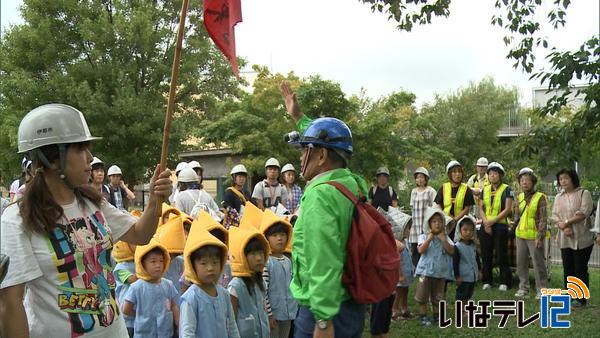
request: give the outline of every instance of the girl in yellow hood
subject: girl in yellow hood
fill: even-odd
[[[231,300],[236,317],[237,324],[241,337],[266,338],[270,336],[268,317],[264,306],[265,296],[265,287],[262,275],[269,254],[268,243],[264,236],[254,227],[241,228],[232,226],[229,230],[230,246],[230,260],[232,271],[234,277],[229,284],[228,290],[231,296]]]
[[[122,312],[129,316],[135,316],[134,325],[134,337],[172,337],[179,322],[179,295],[171,281],[162,277],[167,270],[170,262],[170,257],[167,249],[153,239],[149,244],[137,247],[135,252],[136,272],[139,279],[131,285],[124,298]]]

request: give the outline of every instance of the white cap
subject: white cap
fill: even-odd
[[[239,164],[235,166],[231,169],[230,175],[240,174],[242,173],[247,175],[247,171],[245,166],[243,164]]]
[[[189,167],[193,169],[199,169],[203,170],[203,168],[198,161],[193,160],[193,161],[188,162],[188,167]]]
[[[186,162],[179,162],[176,167],[176,171],[175,169],[176,175],[182,170],[183,170],[183,169],[188,167],[188,163]]]
[[[275,158],[270,158],[266,161],[265,165],[265,169],[266,168],[270,166],[274,166],[280,168],[280,166],[279,161]]]
[[[118,166],[114,165],[110,166],[107,173],[107,176],[116,175],[122,175],[122,171],[121,170]]]
[[[180,171],[177,177],[178,182],[187,183],[198,182],[198,176],[194,170],[190,167],[186,167]]]
[[[483,168],[483,166],[487,167],[488,165],[488,159],[484,157],[480,157],[477,161],[476,165],[478,166],[482,166]]]
[[[285,164],[282,169],[282,173],[284,173],[288,171],[292,171],[296,172],[296,171],[293,165],[289,163],[287,164]]]
[[[101,164],[104,165],[104,162],[97,157],[93,157],[93,159],[90,163],[90,166],[93,166],[97,164]]]
[[[449,173],[451,169],[458,166],[458,167],[462,167],[463,166],[459,162],[455,160],[451,160],[447,165],[446,170],[447,173]]]
[[[489,170],[495,169],[501,171],[504,176],[505,172],[505,171],[503,167],[500,163],[496,162],[493,162],[488,165],[487,170],[489,173]]]
[[[430,178],[430,176],[427,169],[423,167],[419,167],[415,170],[414,174],[415,176],[420,173],[421,174],[425,175],[428,178]]]
[[[377,169],[376,176],[377,176],[381,174],[386,174],[384,175],[390,176],[390,174],[389,170],[385,167],[380,167]]]

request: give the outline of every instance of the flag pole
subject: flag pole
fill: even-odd
[[[180,66],[180,60],[185,24],[188,8],[188,0],[183,0],[182,5],[177,35],[175,54],[173,59],[172,72],[168,100],[164,126],[160,161],[159,172],[166,170],[166,165],[171,128],[173,109],[175,99],[178,75]],[[157,211],[160,215],[162,208],[162,204],[157,205]],[[157,202],[161,203],[162,201]]]

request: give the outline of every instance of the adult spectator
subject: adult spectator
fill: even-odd
[[[562,169],[557,173],[556,178],[562,190],[556,197],[554,203],[552,213],[552,222],[559,228],[558,237],[558,241],[561,253],[564,277],[564,287],[567,288],[567,276],[573,276],[579,278],[589,287],[589,282],[588,263],[592,252],[594,240],[593,234],[590,230],[591,226],[589,219],[593,209],[593,204],[590,192],[580,187],[580,182],[578,174],[575,170],[567,169]],[[572,299],[571,304],[576,307],[584,306],[588,303],[586,299]]]
[[[425,210],[429,207],[433,206],[435,202],[436,191],[431,187],[428,184],[430,177],[428,170],[422,167],[420,167],[415,170],[414,175],[416,187],[411,190],[410,205],[412,213],[412,226],[410,230],[409,241],[411,244],[411,250],[413,265],[416,266],[420,257],[417,247],[418,243],[418,237],[424,233],[424,222]]]
[[[292,164],[288,163],[282,169],[282,182],[286,189],[288,194],[287,199],[285,206],[288,211],[292,214],[296,212],[299,206],[302,195],[302,190],[299,185],[295,183],[296,179],[296,170]]]
[[[474,213],[479,219],[479,208],[481,205],[480,195],[484,187],[490,184],[487,173],[487,168],[489,164],[488,159],[484,157],[480,157],[476,163],[476,173],[471,176],[467,181],[467,185],[471,190],[473,194],[475,202]]]
[[[9,256],[11,263],[6,277],[0,286],[0,336],[5,337],[127,337],[127,331],[115,299],[115,286],[110,257],[113,244],[120,240],[133,244],[146,244],[156,231],[157,223],[156,215],[161,211],[156,208],[171,191],[170,171],[155,171],[150,181],[150,201],[144,214],[138,219],[117,209],[105,201],[98,192],[89,187],[91,154],[90,149],[91,142],[99,138],[92,136],[82,113],[70,106],[59,104],[47,104],[34,109],[23,118],[18,129],[18,153],[27,153],[33,162],[34,176],[22,200],[8,207],[1,220],[0,254]]]
[[[126,185],[123,180],[123,175],[121,169],[116,165],[112,165],[108,170],[107,174],[109,178],[109,183],[108,187],[109,191],[109,196],[108,201],[114,206],[118,209],[127,211],[130,202],[131,202],[135,199],[135,195]]]
[[[252,196],[257,207],[263,210],[266,208],[276,208],[280,203],[284,205],[287,203],[287,193],[286,189],[278,180],[280,168],[280,165],[278,160],[274,158],[269,158],[265,164],[265,170],[266,178],[262,181],[256,184],[253,191]]]

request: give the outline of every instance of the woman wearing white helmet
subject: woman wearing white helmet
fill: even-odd
[[[285,205],[286,209],[292,214],[296,212],[299,206],[302,195],[302,190],[299,185],[295,184],[296,176],[296,171],[294,167],[291,163],[285,164],[282,169],[281,182],[285,187],[288,195]]]
[[[156,206],[171,192],[170,171],[155,172],[150,182],[150,203],[145,213],[138,219],[113,207],[88,185],[91,169],[90,142],[99,138],[91,136],[83,115],[72,107],[60,104],[49,104],[37,108],[27,114],[20,123],[18,134],[19,153],[28,153],[33,163],[34,176],[22,199],[7,208],[1,219],[2,231],[0,253],[9,256],[11,263],[6,277],[0,286],[0,320],[4,337],[127,337],[127,332],[115,299],[115,281],[110,260],[113,243],[120,240],[134,244],[147,244],[156,230]],[[23,298],[26,285],[28,289],[27,297]]]
[[[226,228],[239,225],[240,217],[247,201],[251,201],[251,196],[249,191],[245,187],[248,175],[246,167],[242,164],[238,164],[231,169],[230,173],[232,181],[232,185],[228,187],[224,193],[222,206],[225,210],[225,224]]]
[[[418,262],[420,255],[417,250],[418,238],[421,234],[424,234],[424,216],[426,208],[433,206],[436,193],[435,189],[427,185],[430,178],[428,170],[423,167],[420,167],[415,170],[414,175],[416,186],[411,192],[410,205],[412,212],[412,225],[410,229],[409,241],[411,244],[411,249],[413,265],[416,266]]]
[[[512,205],[514,198],[513,193],[510,187],[502,182],[505,171],[502,165],[496,162],[492,162],[488,166],[487,172],[490,185],[484,187],[480,197],[482,201],[479,214],[482,219],[482,226],[479,233],[482,261],[483,265],[482,272],[482,281],[484,290],[490,288],[492,283],[492,270],[494,262],[500,269],[500,280],[499,291],[506,291],[511,287],[512,278],[508,260],[508,217],[512,210]]]
[[[444,210],[445,214],[453,218],[452,228],[448,230],[450,238],[454,238],[456,222],[466,215],[475,203],[473,195],[471,191],[463,181],[464,177],[464,168],[457,160],[452,160],[447,164],[446,171],[449,181],[449,182],[444,183],[440,189],[439,189],[435,198],[435,203],[437,204]]]

